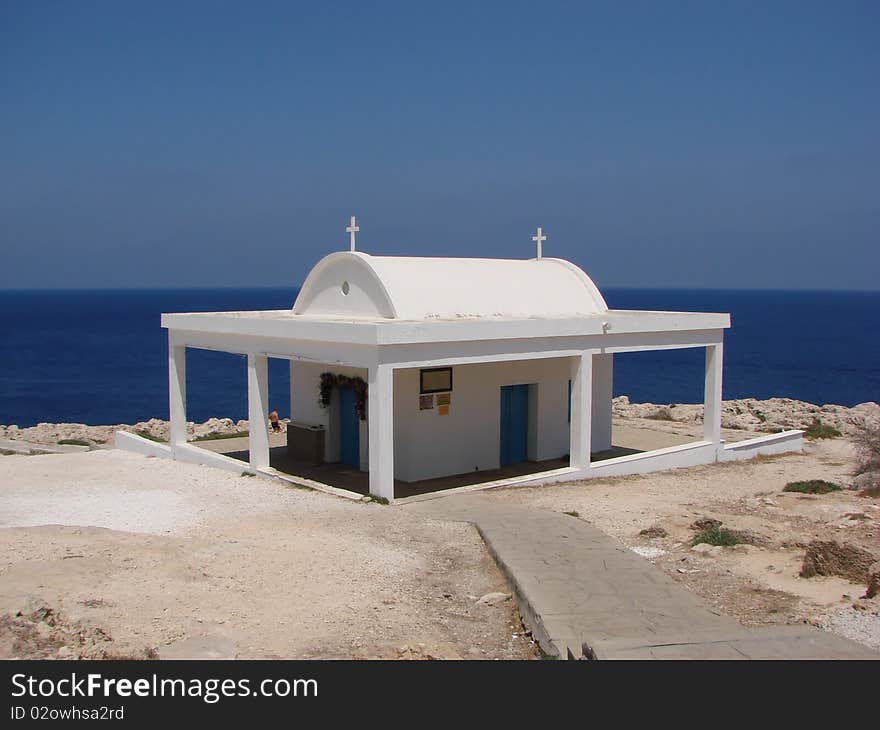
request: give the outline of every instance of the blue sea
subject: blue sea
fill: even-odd
[[[0,346],[0,423],[27,426],[40,422],[129,423],[168,416],[166,332],[160,328],[160,312],[277,309],[290,307],[298,291],[294,288],[249,289],[0,291],[0,307],[4,322]],[[880,292],[841,292],[612,289],[603,291],[611,308],[731,312],[732,328],[725,336],[724,398],[790,397],[820,404],[831,403],[849,406],[880,398]],[[702,402],[703,350],[621,354],[615,358],[615,394],[626,394],[634,401],[669,403]],[[193,350],[188,353],[188,418],[199,421],[212,417],[246,418],[246,362],[241,356]],[[270,401],[283,417],[289,411],[287,362],[270,359]]]

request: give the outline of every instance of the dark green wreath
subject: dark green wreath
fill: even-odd
[[[321,374],[320,379],[319,404],[325,408],[329,407],[334,386],[339,387],[351,387],[356,395],[355,411],[360,420],[366,420],[366,407],[368,384],[360,377],[354,377],[326,372]]]

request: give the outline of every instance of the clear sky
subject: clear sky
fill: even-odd
[[[534,251],[530,237],[538,224],[549,234],[544,253],[575,260],[603,286],[877,289],[880,264],[880,3],[870,2],[452,2],[56,2],[0,0],[0,288],[295,285],[323,254],[346,247],[348,215],[359,215],[361,249],[377,254],[529,257]]]

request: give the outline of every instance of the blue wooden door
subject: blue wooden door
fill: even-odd
[[[500,466],[519,463],[526,461],[528,457],[528,417],[529,385],[523,385],[501,386],[500,423]]]
[[[359,418],[356,411],[356,393],[351,387],[340,387],[339,392],[340,416],[340,459],[342,463],[360,468],[359,429]]]

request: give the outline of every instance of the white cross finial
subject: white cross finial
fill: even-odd
[[[353,214],[350,219],[350,225],[345,229],[350,235],[350,250],[355,252],[356,248],[356,243],[355,239],[356,233],[360,230],[356,223],[356,219]]]
[[[542,259],[542,245],[543,241],[547,240],[547,236],[543,234],[542,227],[539,226],[537,229],[537,235],[533,236],[532,240],[536,242],[537,246],[537,259]]]

